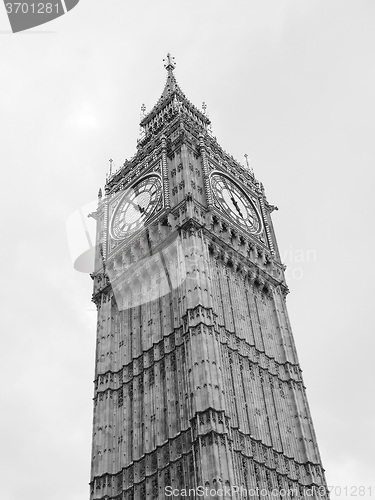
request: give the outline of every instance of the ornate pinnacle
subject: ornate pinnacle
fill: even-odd
[[[251,161],[249,162],[248,158],[248,154],[245,154],[244,156],[245,158],[247,167],[251,174],[252,175],[254,175],[253,166],[252,168]]]
[[[168,72],[174,70],[176,65],[174,57],[173,58],[169,52],[166,59],[163,59],[165,68]]]

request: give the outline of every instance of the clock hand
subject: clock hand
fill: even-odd
[[[225,177],[223,177],[223,182],[226,188],[229,193],[232,203],[233,201],[233,195],[225,179]]]
[[[145,208],[140,206],[139,204],[134,203],[134,202],[129,200],[129,205],[131,205],[135,210],[140,212],[141,215],[143,215],[145,211]],[[121,226],[119,222],[119,228],[121,232],[127,224],[126,220],[124,220]]]
[[[238,212],[241,217],[244,218],[240,209],[237,202],[234,198],[235,197],[232,197],[232,201]]]
[[[133,204],[140,212],[142,214],[144,214],[146,209],[146,207],[142,207],[139,203],[137,205]],[[156,194],[157,191],[155,190],[151,191],[150,190],[150,194],[151,198],[154,194]]]
[[[133,208],[137,209],[135,210],[140,210],[140,208],[141,208],[139,204],[135,203],[133,200],[129,199],[128,202],[129,205],[133,206]]]
[[[226,188],[228,191],[232,202],[239,214],[242,218],[244,218],[239,207],[238,208],[238,204],[234,197],[233,193],[229,187],[226,181],[225,177],[223,177],[223,183],[224,183]]]

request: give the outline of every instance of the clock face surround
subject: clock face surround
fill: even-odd
[[[158,203],[162,196],[162,185],[160,177],[156,175],[151,175],[144,178],[126,190],[120,199],[117,206],[114,211],[111,219],[110,228],[110,232],[113,239],[120,240],[140,229],[154,212]]]
[[[235,222],[248,231],[253,234],[259,234],[262,230],[262,225],[260,216],[254,204],[249,197],[238,185],[225,175],[220,173],[211,173],[211,184],[214,194],[219,205],[224,211],[226,215],[230,216]]]

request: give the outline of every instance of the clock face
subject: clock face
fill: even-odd
[[[218,174],[212,174],[211,181],[213,191],[219,204],[226,214],[231,216],[238,224],[253,234],[257,234],[261,232],[262,226],[260,217],[253,203],[250,199],[241,189],[238,185],[233,182],[226,176]]]
[[[153,175],[142,180],[126,191],[120,200],[112,216],[111,225],[111,236],[115,239],[122,239],[142,227],[154,211],[162,195],[162,187],[160,177]]]

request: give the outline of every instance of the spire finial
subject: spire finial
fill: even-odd
[[[112,165],[113,161],[111,158],[109,161],[110,165],[109,172],[109,176],[113,175],[112,174]]]
[[[175,60],[175,58],[169,53],[168,52],[166,59],[163,59],[165,69],[169,72],[174,70],[176,65]]]
[[[144,103],[143,103],[141,107],[140,118],[140,128],[139,126],[140,139],[142,139],[143,138],[145,134],[145,130],[143,126],[142,127],[142,122],[146,115],[146,107]]]
[[[202,102],[202,106],[203,114],[206,115],[207,106],[205,102]]]
[[[249,163],[248,155],[247,152],[244,156],[245,158],[247,167],[251,174],[254,175],[253,166],[252,168],[251,162],[251,158]]]

